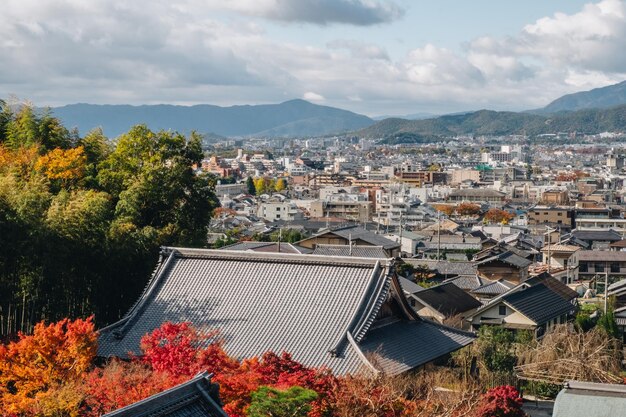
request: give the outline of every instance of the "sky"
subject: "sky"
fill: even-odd
[[[561,95],[617,83],[626,80],[626,0],[281,0],[3,0],[0,15],[0,98],[27,100],[38,106],[56,106],[80,102],[100,104],[211,104],[222,105],[276,103],[299,98],[372,116],[423,113],[438,114],[487,108],[497,110],[524,110],[542,107]]]

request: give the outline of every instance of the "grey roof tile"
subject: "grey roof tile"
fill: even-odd
[[[382,246],[343,245],[317,244],[312,253],[313,255],[328,256],[360,257],[367,258],[386,259],[389,257]]]
[[[337,374],[355,373],[368,368],[359,344],[367,336],[383,303],[390,299],[393,279],[390,261],[382,262],[374,259],[227,251],[167,248],[168,258],[157,270],[151,282],[138,302],[123,320],[100,331],[98,355],[104,357],[126,357],[129,352],[137,353],[141,337],[168,321],[175,322],[189,321],[200,331],[219,330],[227,353],[238,358],[247,358],[261,355],[267,351],[291,353],[296,360],[309,367],[327,367]],[[430,344],[427,339],[410,339],[402,342],[416,345],[428,355]],[[415,329],[425,324],[419,318],[413,317]],[[398,285],[393,293],[406,303]],[[411,317],[407,311],[405,319]]]
[[[502,300],[513,308],[539,325],[543,324],[563,314],[569,313],[576,309],[574,305],[552,290],[542,283],[541,283],[524,290],[517,291],[509,295],[504,296]]]
[[[434,286],[424,290],[414,295],[414,297],[436,310],[445,316],[448,317],[474,309],[478,308],[483,304],[452,283],[446,283],[440,285]]]
[[[472,293],[480,295],[496,295],[503,294],[507,292],[514,287],[514,285],[502,280],[493,281],[472,290]]]
[[[375,366],[392,375],[402,373],[446,355],[471,343],[474,337],[472,334],[443,326],[425,320],[420,323],[399,321],[371,330],[361,345],[362,349],[370,361]],[[417,340],[428,341],[428,348],[411,342]]]

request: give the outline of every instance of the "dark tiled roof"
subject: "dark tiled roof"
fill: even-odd
[[[475,275],[476,269],[474,263],[470,261],[465,262],[461,261],[433,260],[431,259],[419,259],[411,258],[409,259],[403,259],[403,261],[410,264],[415,267],[415,266],[424,265],[441,275]]]
[[[389,257],[382,246],[343,245],[317,244],[312,253],[313,255],[328,256],[334,256],[357,257],[370,258],[385,259]]]
[[[361,240],[375,246],[380,246],[387,250],[400,247],[400,244],[374,232],[360,227],[347,227],[333,230],[329,232],[342,237],[345,239]]]
[[[198,375],[189,381],[130,405],[104,415],[103,417],[227,417],[226,413],[220,407],[216,398],[217,385],[211,384],[209,375],[205,372]]]
[[[614,242],[622,240],[621,234],[613,230],[599,231],[574,230],[571,234],[574,238],[585,241],[607,241]]]
[[[460,275],[455,277],[449,278],[443,281],[445,283],[452,283],[463,290],[470,291],[482,286],[486,284],[492,282],[480,277],[473,275]]]
[[[578,293],[560,281],[556,279],[546,272],[545,272],[528,279],[522,284],[533,286],[541,283],[545,285],[552,290],[568,301],[578,298]]]
[[[493,281],[483,285],[473,290],[472,293],[480,295],[496,295],[503,294],[509,291],[514,285],[502,280]]]
[[[508,295],[504,296],[502,300],[516,310],[539,325],[543,324],[563,314],[571,312],[575,309],[574,305],[570,302],[566,301],[562,296],[553,291],[545,285],[541,283],[524,290],[520,290]]]
[[[414,369],[419,364],[424,364],[446,355],[465,346],[471,342],[474,336],[469,333],[446,327],[424,320],[420,326],[413,326],[410,322],[400,321],[378,328],[372,329],[361,344],[362,349],[372,364],[378,368],[383,369],[387,374],[394,375]],[[428,345],[427,349],[411,341],[417,340],[424,341]]]
[[[417,299],[438,311],[448,318],[458,313],[462,313],[479,307],[483,304],[452,283],[445,283],[424,290],[414,295]]]
[[[268,351],[291,353],[296,360],[310,367],[327,367],[337,374],[355,373],[369,367],[360,346],[383,304],[395,300],[406,307],[401,309],[404,319],[411,320],[410,326],[420,327],[425,324],[410,309],[399,286],[392,276],[392,261],[381,261],[373,259],[190,249],[165,248],[164,253],[167,257],[159,267],[143,295],[123,320],[100,331],[98,355],[104,357],[126,357],[129,352],[138,353],[140,338],[167,321],[178,322],[188,321],[201,331],[219,330],[226,352],[239,359],[259,356]],[[418,344],[425,357],[432,357],[428,340],[412,339],[402,342]],[[456,343],[449,343],[450,352],[456,348]],[[472,339],[464,339],[467,345]]]
[[[532,264],[532,261],[515,254],[512,252],[504,252],[491,257],[482,259],[477,262],[477,265],[481,265],[492,262],[497,261],[504,262],[513,266],[521,269],[526,268]]]

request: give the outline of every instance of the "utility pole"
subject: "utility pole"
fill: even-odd
[[[440,218],[440,212],[437,212],[437,236],[438,240],[437,247],[437,260],[441,259],[440,258],[440,249],[441,245],[440,234],[441,223]]]
[[[604,313],[606,316],[607,312],[608,290],[608,262],[606,262],[605,265],[605,277],[604,296]]]

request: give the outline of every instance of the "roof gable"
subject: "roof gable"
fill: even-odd
[[[423,290],[413,296],[447,317],[481,307],[483,304],[452,283],[446,283]]]
[[[543,324],[562,315],[572,311],[576,308],[572,303],[567,301],[561,296],[553,291],[542,283],[540,283],[527,289],[518,291],[503,297],[502,300],[508,305],[539,325]]]

